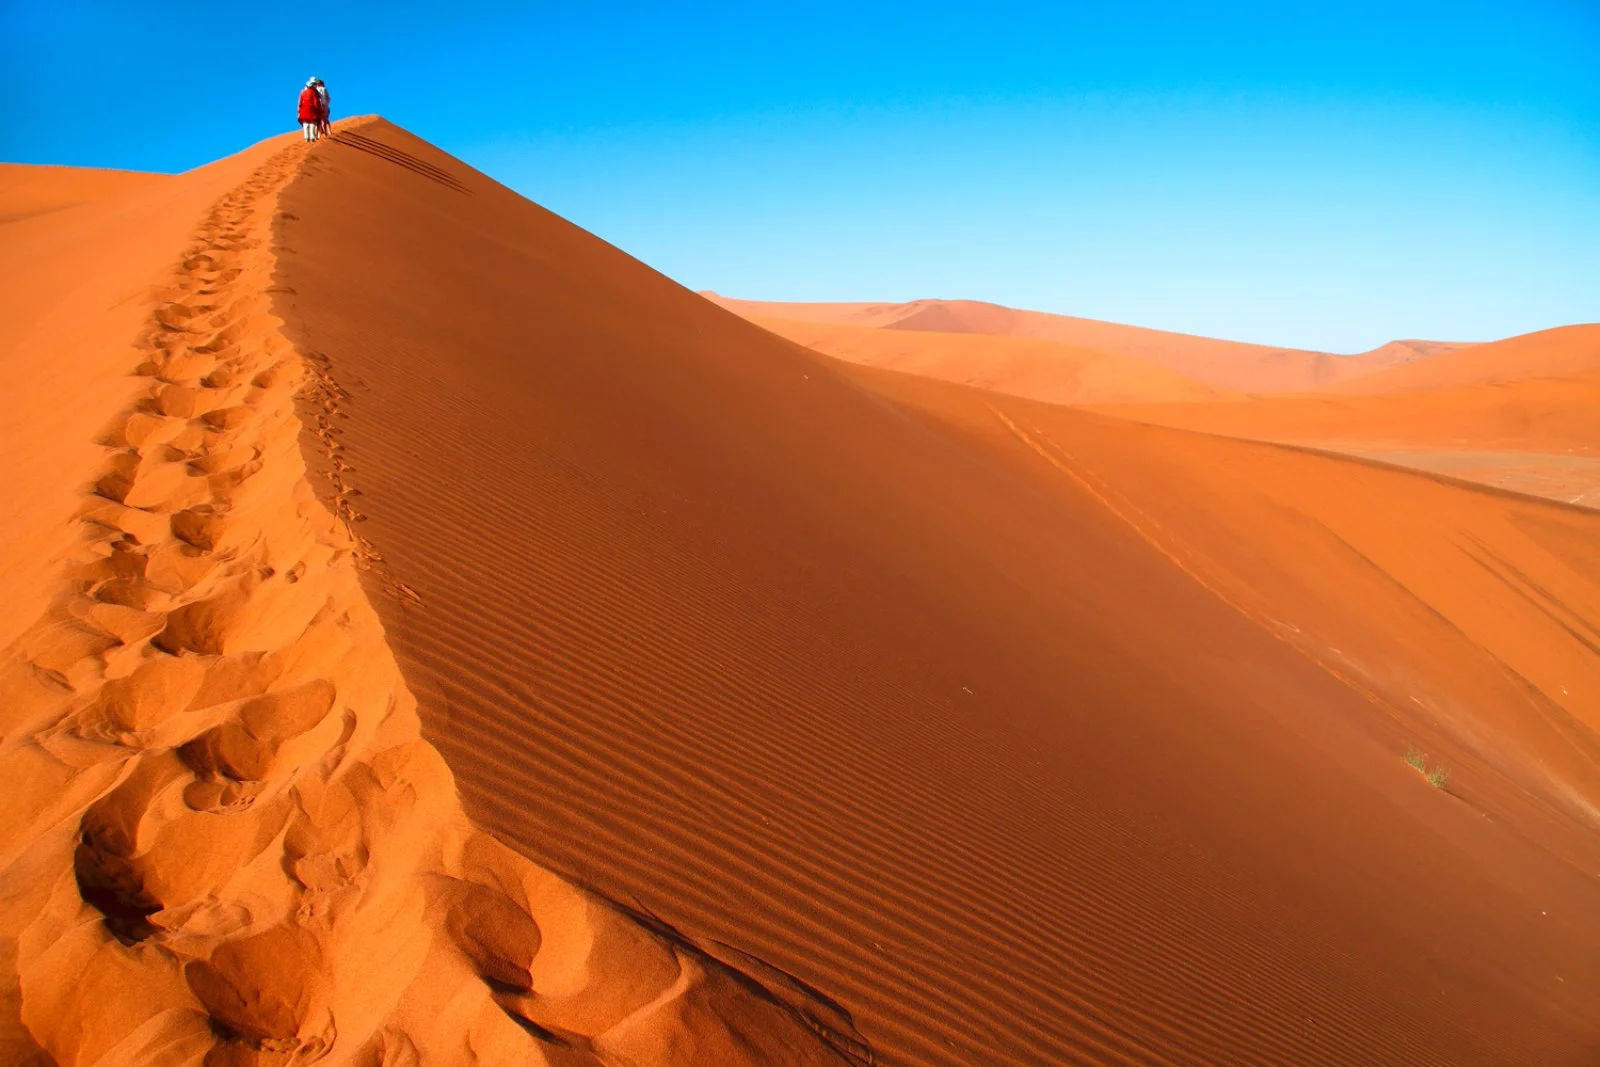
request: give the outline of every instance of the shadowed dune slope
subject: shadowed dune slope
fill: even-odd
[[[85,203],[166,180],[170,175],[146,172],[60,166],[0,163],[0,224]]]
[[[1051,449],[1078,434],[1161,502],[1160,519],[1217,550],[1221,483],[1188,482],[1151,431],[1054,409],[1048,426],[1028,402],[848,365],[813,355],[721,310],[389,124],[362,126],[363,142],[322,144],[282,198],[279,314],[338,390],[321,486],[379,561],[367,581],[433,740],[457,776],[471,815],[523,851],[681,929],[758,974],[785,972],[841,1002],[885,1063],[1584,1064],[1600,1044],[1600,896],[1591,801],[1593,726],[1534,726],[1510,669],[1557,687],[1595,625],[1595,574],[1580,552],[1593,528],[1489,511],[1478,495],[1441,485],[1451,508],[1407,512],[1431,537],[1448,541],[1458,521],[1554,596],[1543,625],[1572,631],[1557,658],[1503,668],[1465,645],[1415,575],[1389,576],[1378,548],[1317,532],[1316,580],[1299,580],[1297,546],[1317,520],[1261,491],[1247,536],[1271,546],[1259,563],[1241,546],[1219,578],[1171,548]],[[1375,657],[1418,662],[1422,678],[1387,678],[1340,667],[1317,644],[1362,613],[1399,604],[1408,612],[1371,639]],[[1439,726],[1407,710],[1435,664],[1459,664],[1497,680],[1492,705]],[[1280,464],[1270,482],[1318,482],[1330,460],[1224,442],[1212,460],[1248,483],[1253,465]],[[1460,739],[1473,726],[1561,752],[1560,774],[1547,782]],[[1400,758],[1407,740],[1461,760],[1462,791],[1435,791]],[[1262,618],[1280,601],[1307,619],[1305,639]],[[1364,596],[1335,613],[1323,600],[1354,586]]]
[[[1021,310],[975,301],[921,300],[903,304],[819,304],[743,301],[710,293],[702,295],[746,318],[861,326],[896,331],[976,334],[1051,341],[1148,363],[1217,389],[1255,393],[1302,392],[1426,359],[1464,346],[1443,342],[1395,341],[1358,356],[1345,356],[1215,339],[1047,313]]]
[[[1152,364],[1051,341],[961,333],[923,333],[751,317],[755,324],[815,351],[850,362],[964,384],[1051,403],[1072,404],[1217,400],[1227,395]]]

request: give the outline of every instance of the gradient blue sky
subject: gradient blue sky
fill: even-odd
[[[296,90],[312,72],[329,81],[337,114],[380,112],[691,287],[762,299],[861,300],[962,297],[1231,338],[1350,352],[1396,337],[1486,339],[1600,317],[1600,0],[1293,3],[870,3],[222,4],[0,0],[0,159],[180,171],[292,126]]]

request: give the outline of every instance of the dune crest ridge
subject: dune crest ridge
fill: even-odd
[[[418,712],[359,580],[372,555],[307,483],[298,403],[326,413],[316,431],[335,455],[337,394],[282,335],[272,309],[276,199],[309,152],[295,143],[278,152],[208,213],[152,318],[141,367],[149,391],[116,425],[104,474],[82,504],[82,545],[51,608],[0,656],[0,958],[0,1061],[17,1064],[814,1063],[849,1063],[870,1057],[842,1011],[769,973],[759,982],[706,954],[663,925],[623,911],[514,853],[465,818],[449,768],[419,733]]]
[[[1324,352],[1227,340],[967,300],[922,299],[904,303],[813,303],[743,300],[703,291],[703,297],[776,333],[851,362],[882,362],[859,358],[860,341],[843,345],[837,337],[816,336],[818,326],[850,326],[880,332],[996,340],[1051,342],[1148,368],[1147,372],[1165,372],[1213,390],[1258,394],[1291,393],[1317,390],[1472,347],[1465,343],[1399,339],[1362,353],[1345,356]],[[930,337],[902,339],[903,347],[938,346]],[[1053,402],[1054,398],[1036,391],[1001,390]],[[1196,399],[1152,394],[1149,399]],[[887,337],[878,341],[878,347],[896,347]],[[1004,359],[1004,347],[990,350]],[[935,374],[956,381],[959,376]]]
[[[846,1003],[883,1064],[1579,1065],[1600,1045],[1593,794],[1593,730],[1575,719],[1597,691],[1589,640],[1600,601],[1582,546],[1594,544],[1594,517],[1282,447],[1207,439],[826,357],[757,328],[392,123],[377,122],[318,150],[283,198],[283,328],[348,391],[336,426],[366,520],[357,527],[385,557],[367,591],[473,819],[544,865],[660,914],[707,943],[735,943]],[[1450,772],[1442,790],[1404,761],[1410,745]],[[332,470],[313,453],[313,482],[328,504]]]
[[[64,166],[0,163],[0,224],[68,208],[127,190],[168,180],[169,176],[159,173]]]

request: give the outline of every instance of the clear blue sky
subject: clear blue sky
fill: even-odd
[[[1485,339],[1600,317],[1600,0],[1288,3],[809,3],[283,4],[257,5],[0,0],[0,159],[167,170],[195,166],[292,126],[295,92],[312,72],[329,81],[337,114],[380,112],[690,286],[761,299],[891,300],[954,296],[1268,343],[1355,352],[1394,337]]]

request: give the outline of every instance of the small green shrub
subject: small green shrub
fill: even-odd
[[[1449,780],[1449,771],[1442,766],[1438,765],[1429,768],[1427,754],[1414,746],[1410,746],[1404,758],[1406,763],[1421,773],[1431,786],[1437,789],[1443,789]]]

